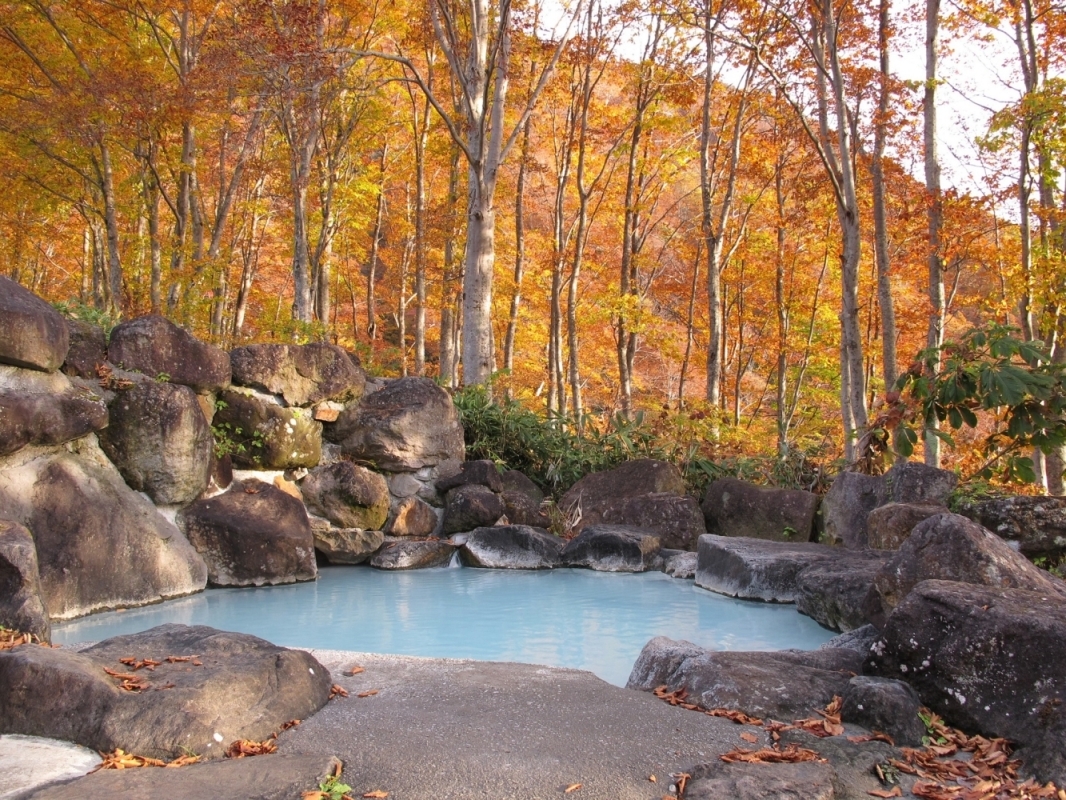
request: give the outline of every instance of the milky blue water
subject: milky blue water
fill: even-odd
[[[522,662],[589,670],[614,685],[624,685],[641,648],[657,634],[721,650],[815,649],[834,634],[797,612],[794,606],[733,600],[659,573],[611,574],[587,570],[515,571],[462,568],[403,571],[384,571],[361,567],[323,567],[316,582],[261,588],[217,589],[151,606],[98,614],[53,627],[53,642],[64,644],[138,632],[166,622],[200,624],[253,634],[280,645],[422,656]]]

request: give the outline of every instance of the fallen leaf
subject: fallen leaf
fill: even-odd
[[[762,720],[745,714],[739,711],[731,709],[720,709],[714,709],[704,710],[705,713],[711,716],[726,718],[731,720],[738,724],[743,724],[759,726],[763,724]]]
[[[317,790],[313,790],[309,791],[306,791],[301,794],[301,800],[330,800],[329,795],[325,792]]]
[[[784,750],[773,748],[762,748],[758,750],[746,750],[737,748],[720,756],[721,760],[727,763],[778,763],[823,762],[827,761],[815,751],[800,747],[792,742]]]
[[[293,719],[285,723],[281,726],[280,731],[284,731],[300,725],[302,720]],[[339,776],[339,769],[338,770],[337,778]],[[336,766],[340,768],[340,763]]]
[[[902,791],[901,787],[897,785],[891,791],[881,790],[873,790],[868,792],[869,795],[880,798],[885,798],[902,797]]]
[[[197,755],[185,755],[165,764],[165,768],[173,768],[186,766],[192,764],[199,763],[201,760],[201,756]]]
[[[375,689],[369,690],[356,694],[357,698],[364,698],[373,696],[378,694],[380,690]]]
[[[657,782],[657,777],[653,774],[649,776],[648,780],[653,783]]]
[[[342,674],[349,677],[365,672],[365,668],[358,665],[354,665],[347,670]]]
[[[375,790],[363,794],[362,797],[365,798],[372,798],[377,799],[386,798],[390,795],[386,792],[381,790]]]
[[[120,770],[124,769],[148,767],[182,767],[199,761],[200,757],[196,755],[190,755],[182,756],[170,762],[166,762],[162,760],[128,753],[118,748],[111,752],[101,752],[102,762],[92,771],[116,769]]]
[[[338,697],[346,698],[350,695],[346,689],[334,683],[331,687],[328,699],[332,700]]]
[[[758,741],[758,737],[754,734],[748,732],[744,732],[740,734],[740,738],[750,743],[755,743]]]
[[[566,787],[563,794],[570,794],[579,790],[582,788],[583,784],[579,783],[575,783]]]
[[[248,740],[234,740],[225,752],[226,758],[242,758],[248,756],[255,756],[273,753],[277,751],[277,745],[274,740],[276,733],[274,738],[268,739],[261,742],[257,742]]]

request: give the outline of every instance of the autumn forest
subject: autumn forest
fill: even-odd
[[[354,352],[371,373],[428,375],[453,388],[475,385],[578,427],[644,417],[722,453],[802,453],[854,462],[869,455],[871,430],[895,424],[896,383],[926,348],[939,348],[975,327],[1014,326],[1018,340],[1043,340],[1045,361],[1062,364],[1066,283],[1063,170],[1066,165],[1066,9],[1047,0],[570,0],[568,5],[540,0],[31,0],[0,3],[0,261],[5,274],[74,315],[103,326],[155,311],[214,343],[333,341]],[[985,106],[978,130],[945,132],[948,101],[966,82],[966,52],[991,58],[1011,100]],[[979,467],[983,456],[965,448],[995,424],[982,418],[950,447],[928,430],[912,443],[928,463]],[[942,169],[942,153],[960,147],[970,153],[970,173]],[[895,64],[903,56],[920,65],[924,80],[902,80]],[[1043,481],[1059,494],[1062,468],[1051,454]]]

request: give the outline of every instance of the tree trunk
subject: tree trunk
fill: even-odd
[[[878,301],[881,318],[882,350],[882,373],[886,393],[892,391],[898,377],[896,343],[897,335],[894,306],[890,277],[891,270],[883,164],[891,96],[889,64],[889,0],[879,0],[879,35],[880,69],[879,104],[875,126],[875,144],[871,167],[875,237],[875,254],[877,269]]]
[[[382,147],[379,164],[380,179],[375,220],[371,236],[371,247],[369,259],[367,282],[367,333],[370,341],[374,342],[377,337],[376,281],[380,257],[380,246],[383,228],[386,204],[386,184],[388,145],[387,141]]]
[[[943,208],[940,181],[940,168],[937,150],[936,86],[938,77],[939,0],[926,0],[926,75],[923,110],[924,125],[923,132],[926,187],[927,194],[928,248],[928,294],[930,303],[926,347],[937,350],[936,360],[939,365],[939,348],[943,342],[945,310],[945,295],[941,249],[941,235]],[[940,464],[940,440],[936,435],[937,421],[934,416],[925,435],[925,464],[938,468]]]

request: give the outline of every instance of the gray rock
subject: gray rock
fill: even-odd
[[[706,521],[706,532],[717,535],[795,542],[806,542],[812,539],[819,497],[811,492],[758,486],[733,478],[720,478],[708,484],[701,507]]]
[[[876,774],[875,765],[884,765],[892,759],[902,760],[905,756],[899,748],[880,741],[860,742],[851,742],[847,736],[818,737],[800,727],[780,732],[780,745],[787,748],[791,744],[814,751],[829,761],[834,773],[834,791],[836,800],[869,800],[872,791],[883,791],[887,788],[880,782]],[[905,775],[901,782],[905,787],[909,780]]]
[[[207,575],[204,561],[176,527],[166,520],[146,498],[129,488],[91,436],[54,449],[26,448],[0,462],[0,504],[7,517],[18,521],[32,532],[36,547],[44,603],[53,620],[69,619],[105,609],[142,605],[203,590]]]
[[[391,494],[398,498],[405,498],[417,495],[423,487],[422,482],[411,473],[396,473],[387,476],[388,481]]]
[[[109,420],[107,408],[101,398],[86,391],[68,385],[67,389],[61,393],[30,391],[0,387],[0,456],[9,455],[28,445],[58,445],[106,428]],[[19,370],[28,375],[33,375],[27,370]]]
[[[560,555],[565,545],[564,540],[550,534],[546,530],[520,525],[501,526],[477,528],[469,533],[459,551],[462,562],[465,566],[504,569],[551,569],[559,564]]]
[[[1030,559],[1041,557],[1058,558],[1066,553],[1066,497],[1013,496],[963,504],[959,509],[959,513],[972,519],[1002,538],[1017,545],[1022,553]]]
[[[419,541],[399,540],[387,541],[370,560],[371,566],[381,569],[400,570],[444,567],[448,566],[455,554],[455,544],[445,540],[423,540]]]
[[[698,563],[695,581],[698,586],[733,597],[785,603],[796,602],[799,593],[798,576],[801,571],[812,564],[823,561],[839,552],[827,546],[813,543],[793,543],[708,535],[699,538]]]
[[[670,576],[681,579],[694,579],[698,565],[698,554],[694,552],[680,552],[665,558],[663,571]]]
[[[1051,593],[1066,598],[1066,584],[1033,565],[1001,539],[965,517],[952,514],[940,514],[919,524],[892,559],[875,575],[866,610],[870,621],[881,627],[885,619],[921,581],[932,579],[949,580],[1000,588],[1020,588]]]
[[[236,739],[264,740],[291,719],[305,719],[326,703],[332,681],[329,671],[306,652],[278,647],[254,636],[219,631],[212,628],[167,624],[142,633],[112,638],[79,653],[30,645],[0,653],[0,731],[66,739],[99,751],[121,750],[168,760],[191,751],[206,757],[221,757],[227,746]],[[105,668],[129,674],[130,668],[118,660],[131,657],[162,662],[155,669],[134,672],[151,688],[137,692],[120,689],[121,680],[107,675]],[[166,662],[167,656],[195,656],[199,662]]]
[[[796,579],[797,594],[796,601],[798,611],[811,617],[825,627],[842,632],[852,630],[868,624],[865,602],[876,575],[889,559],[890,554],[883,551],[844,551],[832,554],[824,560],[810,565],[800,571]]]
[[[55,372],[65,360],[69,346],[69,332],[64,318],[47,303],[15,282],[4,276],[0,276],[0,319],[4,320],[0,328],[0,363],[47,372]]]
[[[888,503],[873,510],[869,515],[867,521],[868,544],[871,548],[883,550],[898,550],[903,541],[908,537],[915,526],[932,516],[949,512],[945,506],[929,504]]]
[[[533,481],[520,471],[516,470],[507,470],[502,473],[501,478],[504,492],[520,492],[530,497],[539,505],[545,498],[544,492]]]
[[[462,462],[458,473],[441,479],[436,482],[436,489],[442,494],[460,486],[475,484],[483,486],[498,494],[503,491],[503,482],[501,476],[494,463],[490,460],[475,460]]]
[[[327,526],[323,528],[313,527],[313,538],[315,548],[324,555],[330,564],[358,564],[366,562],[384,543],[385,537],[383,531],[335,528]]]
[[[644,528],[656,532],[664,547],[694,551],[699,537],[706,533],[703,514],[697,501],[693,497],[668,493],[652,493],[631,497],[608,500],[601,506],[601,523]]]
[[[624,463],[613,469],[601,472],[588,474],[575,483],[560,499],[558,507],[563,514],[578,519],[574,531],[579,532],[585,527],[603,522],[602,514],[605,506],[623,499],[653,493],[668,493],[681,496],[686,492],[683,478],[677,467],[669,463],[651,459],[640,459]]]
[[[258,344],[235,348],[230,354],[233,383],[281,396],[288,406],[309,406],[325,400],[344,402],[360,399],[367,379],[361,367],[340,347],[323,342],[304,345]]]
[[[100,771],[69,784],[44,789],[31,795],[29,800],[111,800],[115,798],[164,797],[170,800],[291,800],[319,786],[332,772],[336,759],[326,755],[305,756],[274,754],[268,757],[246,758],[204,762],[177,769],[133,769]]]
[[[818,649],[827,649],[844,648],[853,650],[865,658],[874,642],[879,638],[880,632],[873,624],[868,624],[841,634],[822,644]]]
[[[636,662],[627,683],[627,688],[650,691],[665,684],[670,690],[687,689],[689,701],[707,708],[723,708],[736,710],[765,719],[790,720],[810,715],[814,710],[823,708],[837,695],[842,695],[850,679],[861,668],[862,658],[858,653],[844,648],[810,651],[744,652],[714,652],[686,642],[657,637],[646,644]]]
[[[420,537],[429,536],[435,533],[440,522],[437,514],[431,506],[418,497],[407,497],[396,503],[390,514],[390,518],[386,527],[387,532],[393,536],[411,536]]]
[[[768,800],[834,800],[837,796],[834,792],[834,769],[827,763],[814,762],[758,764],[740,763],[727,763],[719,761],[701,765],[690,772],[694,778],[687,784],[684,796],[688,800]]]
[[[380,530],[388,518],[390,499],[387,481],[383,476],[364,467],[348,461],[342,461],[332,465],[314,469],[299,483],[305,501],[310,511],[325,517],[338,527]]]
[[[429,378],[406,377],[390,382],[383,388],[367,395],[357,404],[349,406],[327,430],[327,439],[341,445],[347,455],[387,472],[412,472],[453,459],[463,460],[465,453],[464,434],[455,408],[449,395]]]
[[[466,484],[453,489],[447,493],[443,517],[442,530],[445,535],[473,530],[476,528],[494,525],[504,513],[504,503],[500,496],[480,484]]]
[[[199,341],[186,331],[160,315],[147,315],[118,325],[112,330],[108,347],[109,360],[114,364],[127,370],[138,371],[153,379],[164,373],[170,382],[191,387],[199,393],[215,392],[229,385],[231,376],[229,355],[221,349]]]
[[[900,680],[867,676],[856,676],[851,679],[842,697],[841,722],[857,724],[872,731],[888,734],[898,745],[914,747],[920,746],[926,729],[918,715],[920,703],[918,695],[910,685]]]
[[[505,489],[500,496],[504,506],[504,513],[509,523],[519,525],[527,525],[533,527],[548,528],[552,525],[551,517],[541,508],[541,502],[525,492]]]
[[[1045,591],[997,588],[932,579],[917,585],[892,613],[864,665],[863,673],[904,680],[916,689],[923,703],[944,717],[952,725],[990,737],[1005,737],[1019,745],[1025,767],[1040,780],[1066,784],[1066,643],[1066,603],[1059,595]]]
[[[228,390],[220,394],[222,404],[216,412],[213,422],[214,427],[221,430],[241,448],[231,453],[234,463],[239,466],[256,469],[272,469],[309,468],[317,466],[321,458],[322,436],[322,424],[314,419],[309,409],[283,407],[262,397],[236,390]]]
[[[560,564],[572,567],[586,567],[597,571],[616,572],[641,572],[659,568],[662,562],[658,555],[662,543],[655,533],[646,529],[617,525],[602,525],[587,526],[567,544],[560,555]]]
[[[860,549],[868,546],[868,518],[871,512],[884,503],[884,486],[882,478],[853,472],[843,472],[836,477],[821,502],[821,517],[824,541],[829,544],[842,544],[848,548]]]
[[[890,502],[912,504],[926,504],[946,506],[948,499],[958,482],[958,476],[953,472],[928,466],[920,462],[905,461],[897,463],[882,476],[884,487],[884,502]]]
[[[110,406],[110,424],[100,437],[100,445],[131,487],[147,494],[158,504],[185,504],[199,497],[209,483],[215,444],[211,430],[192,389],[181,385],[144,380],[127,389],[119,391]]]
[[[103,329],[85,321],[67,318],[66,322],[69,330],[69,348],[62,369],[65,374],[91,380],[98,379],[97,367],[107,363],[107,335]]]
[[[207,563],[209,583],[216,586],[255,586],[283,584],[316,579],[317,573],[312,532],[302,503],[277,487],[257,480],[235,481],[225,493],[195,502],[179,512],[177,520],[191,542]]]
[[[47,610],[43,602],[36,551],[33,539],[28,529],[14,521],[0,518],[0,625],[37,636],[44,642],[49,642],[51,630]]]

